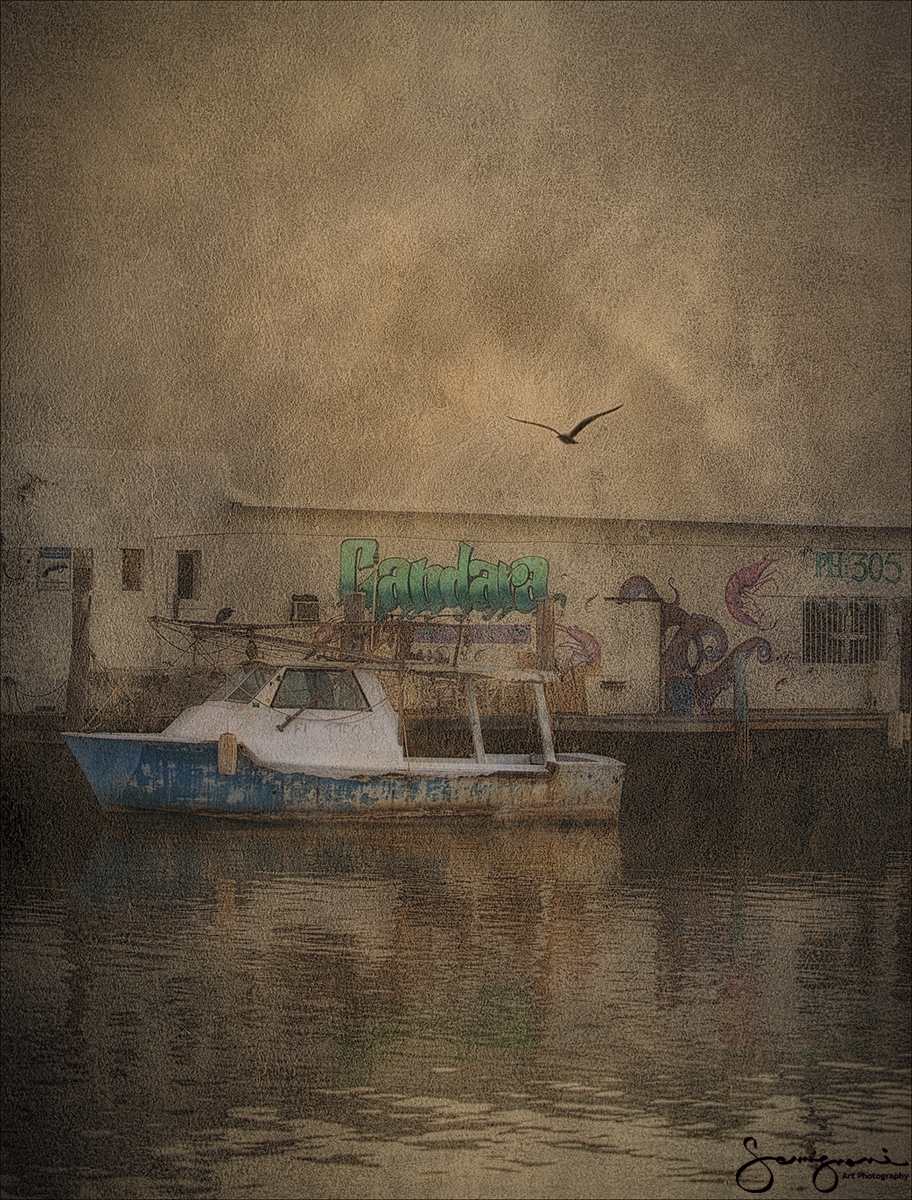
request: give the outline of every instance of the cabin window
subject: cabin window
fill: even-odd
[[[363,711],[369,709],[369,705],[353,675],[346,672],[332,671],[288,669],[273,700],[273,707],[285,709],[297,709],[306,706],[316,710],[332,710]]]
[[[883,611],[877,601],[869,599],[848,600],[821,598],[811,598],[804,601],[803,616],[803,659],[805,663],[822,664],[863,665],[880,660],[883,637]]]
[[[200,557],[198,551],[189,551],[187,552],[178,552],[176,567],[176,583],[175,594],[178,599],[185,600],[197,599],[199,595]]]
[[[240,670],[233,673],[207,698],[212,701],[220,701],[225,700],[245,704],[249,702],[266,687],[276,674],[275,668],[266,666],[252,670]]]
[[[123,548],[122,553],[122,590],[137,591],[142,591],[143,585],[144,551],[140,549]]]

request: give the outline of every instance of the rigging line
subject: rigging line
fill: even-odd
[[[64,691],[67,685],[65,680],[46,692],[36,693],[25,688],[15,680],[8,682],[4,678],[4,683],[18,693],[33,699],[40,699]]]
[[[408,747],[408,737],[405,716],[404,693],[405,672],[404,667],[399,673],[399,702],[398,713],[400,733],[403,749],[403,753],[406,763],[406,770],[410,775],[410,757]]]

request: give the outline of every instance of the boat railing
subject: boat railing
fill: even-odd
[[[457,662],[444,663],[401,657],[374,659],[360,653],[326,652],[330,647],[317,647],[313,641],[300,637],[286,637],[275,631],[289,628],[288,622],[278,625],[217,623],[150,616],[150,625],[180,630],[195,638],[226,640],[246,639],[248,659],[256,658],[263,647],[277,651],[295,651],[296,666],[352,671],[359,670],[457,680],[462,683],[476,757],[479,762],[487,761],[482,732],[482,723],[475,685],[475,680],[489,680],[503,684],[532,685],[545,765],[554,766],[556,760],[545,686],[556,683],[560,677],[555,671]],[[277,728],[280,732],[305,713],[316,702],[317,696],[287,717]]]

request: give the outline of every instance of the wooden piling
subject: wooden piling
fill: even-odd
[[[237,738],[235,734],[228,732],[221,734],[218,741],[218,772],[223,775],[235,775],[237,767]]]
[[[366,620],[366,598],[363,592],[354,591],[346,593],[343,599],[343,613],[342,652],[347,655],[356,656],[362,652],[363,642],[363,636]]]
[[[536,637],[538,652],[538,668],[545,671],[553,671],[555,667],[555,624],[554,601],[550,596],[536,600],[535,615]]]
[[[751,759],[751,752],[748,713],[746,671],[747,656],[743,654],[735,654],[733,660],[734,672],[733,695],[734,718],[736,730],[735,747],[735,759],[742,771],[746,769]]]
[[[91,657],[90,642],[90,618],[93,583],[92,550],[78,550],[74,551],[72,579],[72,614],[70,659],[66,698],[65,729],[79,733],[85,726],[87,691]]]

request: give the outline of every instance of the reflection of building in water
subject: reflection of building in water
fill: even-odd
[[[138,1079],[146,1074],[159,1103],[176,1105],[181,1076],[218,1079],[219,1095],[248,1097],[251,1079],[262,1089],[338,1085],[394,1087],[401,1072],[471,1063],[509,1079],[533,1059],[587,1062],[638,1087],[651,1086],[671,1061],[699,1059],[703,1079],[726,1072],[732,1054],[766,1070],[786,1048],[847,1055],[885,993],[900,985],[889,891],[895,883],[863,891],[810,877],[737,885],[735,880],[623,878],[616,833],[588,828],[454,831],[441,821],[413,829],[228,831],[194,840],[183,835],[103,841],[79,885],[77,898],[105,912],[103,942],[67,939],[75,969],[61,967],[52,990],[72,993],[97,1085],[139,1105]],[[148,1027],[149,1062],[130,1066],[128,1086],[119,1080],[120,1055],[136,1038],[124,1036],[123,1014]],[[854,980],[848,1007],[844,980]]]

